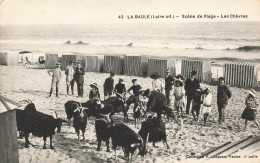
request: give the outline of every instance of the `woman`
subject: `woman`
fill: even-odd
[[[96,83],[92,83],[94,84],[90,84],[91,89],[89,94],[89,98],[90,100],[95,99],[100,99],[100,95],[99,90]]]
[[[256,119],[257,113],[257,107],[259,106],[258,99],[256,96],[256,92],[254,90],[250,90],[248,93],[248,95],[245,100],[245,103],[246,107],[244,111],[243,112],[241,117],[244,119],[245,119],[245,131],[247,127],[247,122],[250,121],[254,121],[254,122],[257,126],[260,132],[260,128],[258,123]]]

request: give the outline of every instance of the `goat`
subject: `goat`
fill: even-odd
[[[129,152],[131,155],[131,161],[132,159],[132,155],[138,147],[139,149],[139,155],[144,156],[145,154],[145,150],[143,141],[142,137],[138,134],[136,133],[126,125],[121,123],[116,123],[112,125],[111,130],[111,135],[113,148],[115,151],[115,160],[116,158],[116,150],[117,146],[118,146],[122,147],[125,157],[125,158],[129,159]]]
[[[126,107],[124,103],[124,99],[122,98],[116,97],[117,96],[113,97],[110,97],[103,102],[106,104],[111,104],[113,107],[115,113],[122,112],[123,112],[124,116],[124,122],[125,122],[127,118],[127,122],[128,120],[128,116],[127,111],[128,113],[128,108]]]
[[[162,120],[157,118],[158,117],[153,116],[149,116],[147,120],[142,123],[141,128],[138,133],[143,139],[144,140],[148,140],[148,142],[153,142],[153,146],[155,146],[155,142],[158,142],[162,140],[162,141],[166,143],[166,147],[169,148],[166,138],[166,129],[165,124]],[[146,146],[146,141],[145,144]]]
[[[49,135],[50,139],[50,148],[53,149],[54,149],[53,145],[52,144],[52,135],[55,134],[55,130],[57,127],[57,132],[58,134],[61,130],[62,122],[65,121],[59,118],[58,117],[57,113],[55,111],[57,119],[54,119],[54,117],[37,111],[34,112],[26,115],[24,121],[24,127],[25,143],[25,147],[28,148],[29,146],[29,141],[28,136],[29,138],[29,133],[31,133],[35,136],[39,137],[43,137],[44,143],[43,149],[46,149],[46,139]]]
[[[87,110],[85,109],[82,110],[82,108],[78,106],[77,105],[77,109],[75,111],[74,109],[73,118],[73,126],[78,137],[78,141],[80,141],[79,134],[80,129],[82,131],[83,141],[85,140],[85,136],[84,135],[87,123]]]

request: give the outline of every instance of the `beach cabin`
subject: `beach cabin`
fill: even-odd
[[[148,57],[144,56],[124,56],[124,75],[135,76],[145,76],[147,75],[148,61]]]
[[[224,72],[225,82],[230,85],[232,86],[243,87],[248,87],[250,88],[255,87],[259,87],[260,75],[260,66],[259,64],[249,63],[226,63],[224,67]]]
[[[211,75],[212,77],[211,68],[211,62],[209,61],[202,61],[186,60],[182,60],[182,66],[181,73],[186,79],[190,77],[190,73],[192,70],[196,70],[197,71],[197,75],[196,77],[200,82],[204,82],[208,83],[211,82]]]
[[[116,55],[118,56],[113,56],[105,55],[104,58],[103,72],[106,73],[114,72],[116,74],[123,74],[124,62],[124,57],[122,56]]]
[[[102,70],[102,56],[85,56],[84,58],[84,62],[85,68],[87,72],[101,72]]]
[[[47,54],[49,53],[45,54],[45,68],[48,69],[54,68],[54,66],[56,63],[57,61],[58,63],[58,54]]]
[[[17,132],[16,115],[16,111],[11,109],[13,109],[12,105],[16,107],[21,105],[17,103],[0,95],[0,162],[3,163],[18,163],[19,161],[18,145],[17,136]]]
[[[78,61],[81,61],[82,68],[83,66],[85,69],[86,65],[85,64],[86,56],[74,54],[64,54],[62,55],[61,64],[61,70],[65,70],[68,65],[69,65],[69,61],[71,60],[74,61],[74,65],[76,65]]]
[[[158,58],[154,58],[152,59],[148,59],[148,69],[147,76],[149,77],[152,73],[157,72],[162,77],[166,77],[166,73],[167,69],[170,70],[171,75],[176,76],[174,75],[180,74],[180,71],[182,66],[179,60],[177,60],[173,58],[162,59]]]
[[[11,54],[11,52],[0,52],[0,65],[7,65],[5,66],[14,65],[18,65],[18,58],[17,54]]]

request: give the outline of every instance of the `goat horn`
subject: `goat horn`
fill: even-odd
[[[56,111],[55,112],[57,120],[58,119],[58,115]]]
[[[29,101],[27,100],[23,100],[21,101],[20,102],[20,103],[25,102],[29,103]]]

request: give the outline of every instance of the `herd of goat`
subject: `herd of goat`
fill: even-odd
[[[62,122],[73,123],[73,126],[78,137],[78,142],[80,139],[80,131],[82,132],[83,140],[86,140],[84,135],[88,120],[90,116],[95,117],[95,126],[97,141],[97,151],[101,151],[100,150],[102,140],[106,142],[107,151],[110,152],[109,143],[110,137],[112,141],[112,147],[115,151],[115,158],[116,156],[116,151],[117,147],[122,147],[125,158],[129,158],[130,153],[132,160],[132,155],[137,148],[139,149],[139,155],[144,156],[146,153],[146,146],[147,142],[152,142],[154,146],[156,142],[163,141],[169,149],[166,138],[166,132],[165,123],[155,116],[147,116],[146,120],[142,122],[141,128],[138,133],[134,131],[124,123],[115,122],[112,116],[116,113],[123,112],[124,117],[124,121],[128,121],[128,115],[127,113],[129,108],[124,104],[123,99],[116,97],[111,97],[103,102],[99,100],[90,100],[84,103],[70,100],[65,103],[65,110],[68,120],[64,120],[58,117],[57,113],[55,112],[57,118],[37,111],[34,103],[30,100],[23,100],[28,103],[24,110],[16,109],[17,128],[19,132],[19,138],[25,137],[25,147],[29,147],[29,142],[28,138],[30,133],[35,136],[39,137],[43,137],[44,143],[43,149],[46,149],[46,138],[50,137],[50,148],[53,149],[52,138],[57,127],[57,133],[61,132]],[[138,118],[143,115],[145,109],[143,103],[138,103],[134,109],[133,116],[135,120],[135,125]],[[167,111],[163,112],[168,116],[173,116],[172,112]]]

